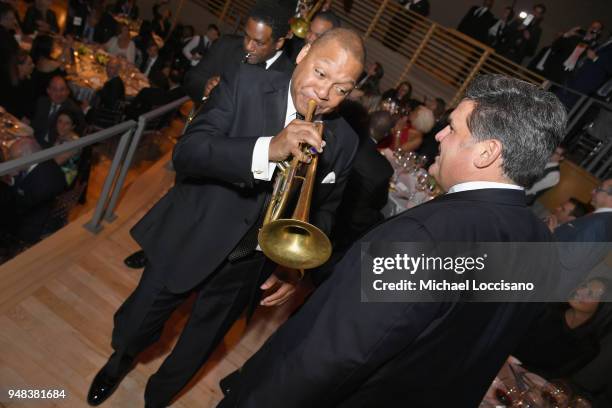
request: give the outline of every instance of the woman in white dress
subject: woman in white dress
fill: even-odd
[[[121,56],[125,58],[133,64],[135,62],[135,58],[136,48],[134,43],[131,39],[129,30],[128,25],[120,25],[120,30],[119,35],[112,37],[103,47],[111,54],[117,56]]]

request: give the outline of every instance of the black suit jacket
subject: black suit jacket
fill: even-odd
[[[588,95],[595,92],[608,80],[612,77],[612,43],[610,43],[596,50],[598,57],[597,61],[593,61],[589,59],[585,60],[583,65],[575,71],[573,78],[569,82],[569,87],[579,91]]]
[[[336,241],[342,244],[349,244],[377,223],[383,220],[382,209],[387,203],[390,179],[393,174],[393,168],[386,158],[378,152],[376,144],[372,139],[366,136],[362,139],[354,161],[353,166],[342,202],[338,212],[338,222],[333,235]]]
[[[102,89],[97,92],[97,96],[99,99],[98,106],[111,109],[116,106],[117,102],[125,100],[125,87],[123,82],[121,78],[117,76],[107,81],[104,85]]]
[[[65,176],[61,169],[52,159],[39,164],[22,179],[17,180],[13,188],[15,192],[16,200],[16,209],[18,220],[16,233],[18,237],[28,242],[34,242],[39,239],[48,220],[52,210],[55,198],[65,190],[66,186]]]
[[[477,16],[474,14],[481,6],[473,6],[468,11],[459,24],[457,30],[483,43],[487,43],[489,29],[496,21],[495,17],[488,8],[482,15]]]
[[[73,112],[77,118],[76,130],[79,135],[82,131],[85,123],[85,119],[82,111],[78,105],[71,99],[67,99],[53,115],[49,117],[49,113],[51,108],[51,99],[47,96],[43,96],[38,99],[36,106],[34,117],[32,121],[32,126],[34,130],[34,135],[40,146],[43,148],[51,147],[55,143],[56,137],[55,130],[51,128],[56,121],[57,115],[61,110],[69,110]]]
[[[484,304],[465,302],[429,303],[361,303],[361,245],[358,241],[336,267],[331,277],[321,286],[295,315],[286,322],[242,368],[239,381],[219,407],[290,407],[294,408],[361,407],[477,407],[491,382],[541,306],[527,303],[490,303]],[[518,190],[485,189],[445,195],[401,214],[377,226],[360,241],[367,242],[532,241],[548,241],[551,237],[546,228],[524,204],[524,193]],[[517,280],[526,279],[524,271],[517,271]]]
[[[37,27],[36,21],[40,20],[44,21],[49,24],[51,31],[55,33],[59,33],[59,28],[56,15],[54,11],[50,9],[47,10],[45,16],[43,16],[41,11],[37,9],[33,4],[27,10],[23,20],[22,29],[24,34],[32,34],[33,32],[38,30],[38,25]]]
[[[159,55],[153,64],[149,72],[148,76],[149,76],[155,71],[160,71],[163,69],[166,62],[164,58],[163,58]],[[144,73],[146,69],[150,58],[146,54],[145,57],[139,67],[139,70]]]
[[[194,101],[198,102],[202,99],[203,93],[207,80],[211,77],[217,75],[222,75],[231,76],[238,69],[246,54],[244,50],[243,41],[243,36],[227,35],[214,42],[204,58],[202,58],[198,64],[186,73],[184,81],[184,87],[187,93]],[[295,66],[284,51],[279,58],[270,66],[268,70],[284,72],[292,72]]]
[[[224,261],[249,229],[254,226],[262,210],[266,192],[271,190],[272,182],[255,180],[251,171],[252,155],[256,140],[262,136],[272,136],[278,134],[284,126],[290,74],[265,71],[258,67],[243,64],[230,81],[224,77],[216,91],[176,145],[173,155],[174,168],[180,176],[177,183],[132,230],[132,235],[141,246],[155,269],[165,271],[165,284],[172,291],[181,292],[191,289],[208,276]],[[332,228],[335,211],[340,202],[357,146],[357,137],[342,118],[330,117],[324,120],[326,146],[320,158],[310,216],[310,221],[328,233]],[[331,172],[335,173],[335,184],[322,184],[322,180]]]
[[[155,108],[168,103],[168,93],[165,89],[154,87],[149,87],[141,90],[127,107],[126,112],[127,116],[132,119],[136,119],[140,115],[150,111]]]

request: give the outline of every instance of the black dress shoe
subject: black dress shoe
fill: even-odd
[[[134,253],[127,257],[124,261],[125,265],[131,268],[135,269],[139,269],[144,268],[147,262],[147,259],[145,254],[143,250],[141,250]]]
[[[88,392],[87,399],[88,404],[92,406],[97,406],[101,404],[112,395],[129,370],[126,370],[119,378],[113,378],[106,375],[103,367],[96,375]]]

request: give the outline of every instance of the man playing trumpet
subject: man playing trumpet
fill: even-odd
[[[257,250],[257,234],[272,184],[276,162],[295,156],[304,161],[310,160],[301,149],[302,144],[310,145],[320,153],[309,221],[328,234],[331,229],[335,211],[340,202],[358,142],[356,135],[344,120],[333,115],[333,111],[350,92],[363,68],[364,48],[359,35],[347,29],[334,29],[300,52],[294,73],[268,72],[246,64],[241,66],[235,75],[226,76],[175,148],[172,160],[180,180],[132,230],[132,235],[144,250],[149,261],[138,286],[116,313],[112,342],[114,353],[94,379],[88,397],[89,404],[98,405],[111,395],[121,380],[130,370],[141,351],[158,340],[165,322],[173,311],[193,292],[197,294],[191,315],[176,345],[159,369],[148,381],[145,392],[145,401],[148,407],[165,407],[192,378],[243,311],[259,299],[261,289],[277,289],[260,303],[270,306],[283,303],[293,292],[293,284],[281,281],[270,273],[276,266]],[[316,125],[296,118],[296,114],[304,116],[310,99],[317,103],[316,113],[324,122],[323,136],[318,132]]]

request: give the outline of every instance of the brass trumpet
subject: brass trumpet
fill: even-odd
[[[304,39],[308,33],[310,22],[312,18],[323,4],[323,0],[319,0],[312,8],[305,17],[293,17],[290,21],[290,27],[293,34],[302,39]]]
[[[311,163],[302,163],[295,156],[290,163],[285,162],[279,163],[279,173],[276,177],[270,203],[267,209],[263,223],[258,235],[258,242],[265,255],[277,264],[287,267],[301,270],[314,268],[323,264],[329,259],[332,251],[331,243],[327,236],[318,228],[308,222],[318,160],[318,155],[309,153],[309,146],[303,146],[303,152],[311,157]],[[290,199],[290,195],[293,190],[298,188],[296,181],[301,181],[301,188],[292,217],[287,219],[281,217]],[[308,104],[308,110],[305,120],[312,122],[317,103],[311,99]],[[321,122],[319,132],[323,131]]]

